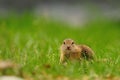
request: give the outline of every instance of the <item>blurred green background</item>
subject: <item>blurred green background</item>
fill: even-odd
[[[109,80],[107,79],[114,80],[118,80],[120,79],[119,74],[120,76],[120,63],[119,65],[120,57],[120,18],[118,12],[119,14],[119,6],[114,5],[111,9],[110,5],[105,4],[101,3],[99,7],[97,4],[99,3],[98,1],[96,4],[90,3],[75,4],[74,2],[74,5],[70,3],[49,3],[49,5],[44,3],[44,7],[40,5],[40,8],[37,8],[29,11],[25,9],[25,11],[19,11],[16,7],[17,11],[12,9],[12,8],[5,14],[1,14],[0,19],[0,59],[3,60],[9,60],[13,61],[21,66],[23,72],[33,78],[33,80],[64,80],[80,80],[78,79],[85,80]],[[88,45],[94,50],[96,59],[100,61],[98,62],[95,61],[92,63],[85,61],[84,61],[80,63],[68,64],[65,68],[63,65],[59,64],[59,48],[62,43],[62,41],[67,38],[72,38],[78,44],[84,44]],[[105,8],[99,8],[101,6]],[[112,13],[113,14],[108,14],[108,13]],[[57,4],[59,4],[58,6],[57,8]],[[39,11],[40,9],[40,13],[39,15]]]

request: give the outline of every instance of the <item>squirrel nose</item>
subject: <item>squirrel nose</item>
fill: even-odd
[[[70,47],[68,45],[67,49],[70,50]]]

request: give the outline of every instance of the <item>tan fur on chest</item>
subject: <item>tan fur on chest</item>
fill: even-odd
[[[74,53],[70,53],[70,58],[68,59],[72,60],[76,60],[74,59],[79,60],[81,57],[81,53],[79,52],[72,52]]]

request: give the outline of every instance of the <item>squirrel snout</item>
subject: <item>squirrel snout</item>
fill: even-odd
[[[67,46],[67,49],[70,50],[70,46]]]

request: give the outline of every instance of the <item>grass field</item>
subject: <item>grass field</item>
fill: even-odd
[[[119,21],[113,21],[105,19],[94,21],[89,22],[89,23],[83,26],[86,26],[81,28],[79,27],[75,28],[70,25],[52,20],[48,20],[42,17],[38,19],[38,18],[31,17],[30,15],[21,15],[21,17],[9,16],[11,17],[5,18],[0,18],[0,59],[3,60],[9,60],[13,61],[21,66],[24,73],[31,77],[35,80],[54,80],[52,79],[61,80],[72,80],[76,79],[80,80],[119,80],[120,78],[119,76],[120,74],[120,25]],[[68,64],[65,68],[64,66],[59,64],[59,48],[65,38],[72,38],[76,43],[81,44],[86,44],[88,45],[94,50],[96,59],[100,61],[99,62],[95,61],[92,63],[85,61],[81,62],[80,64],[76,63],[72,64]]]

